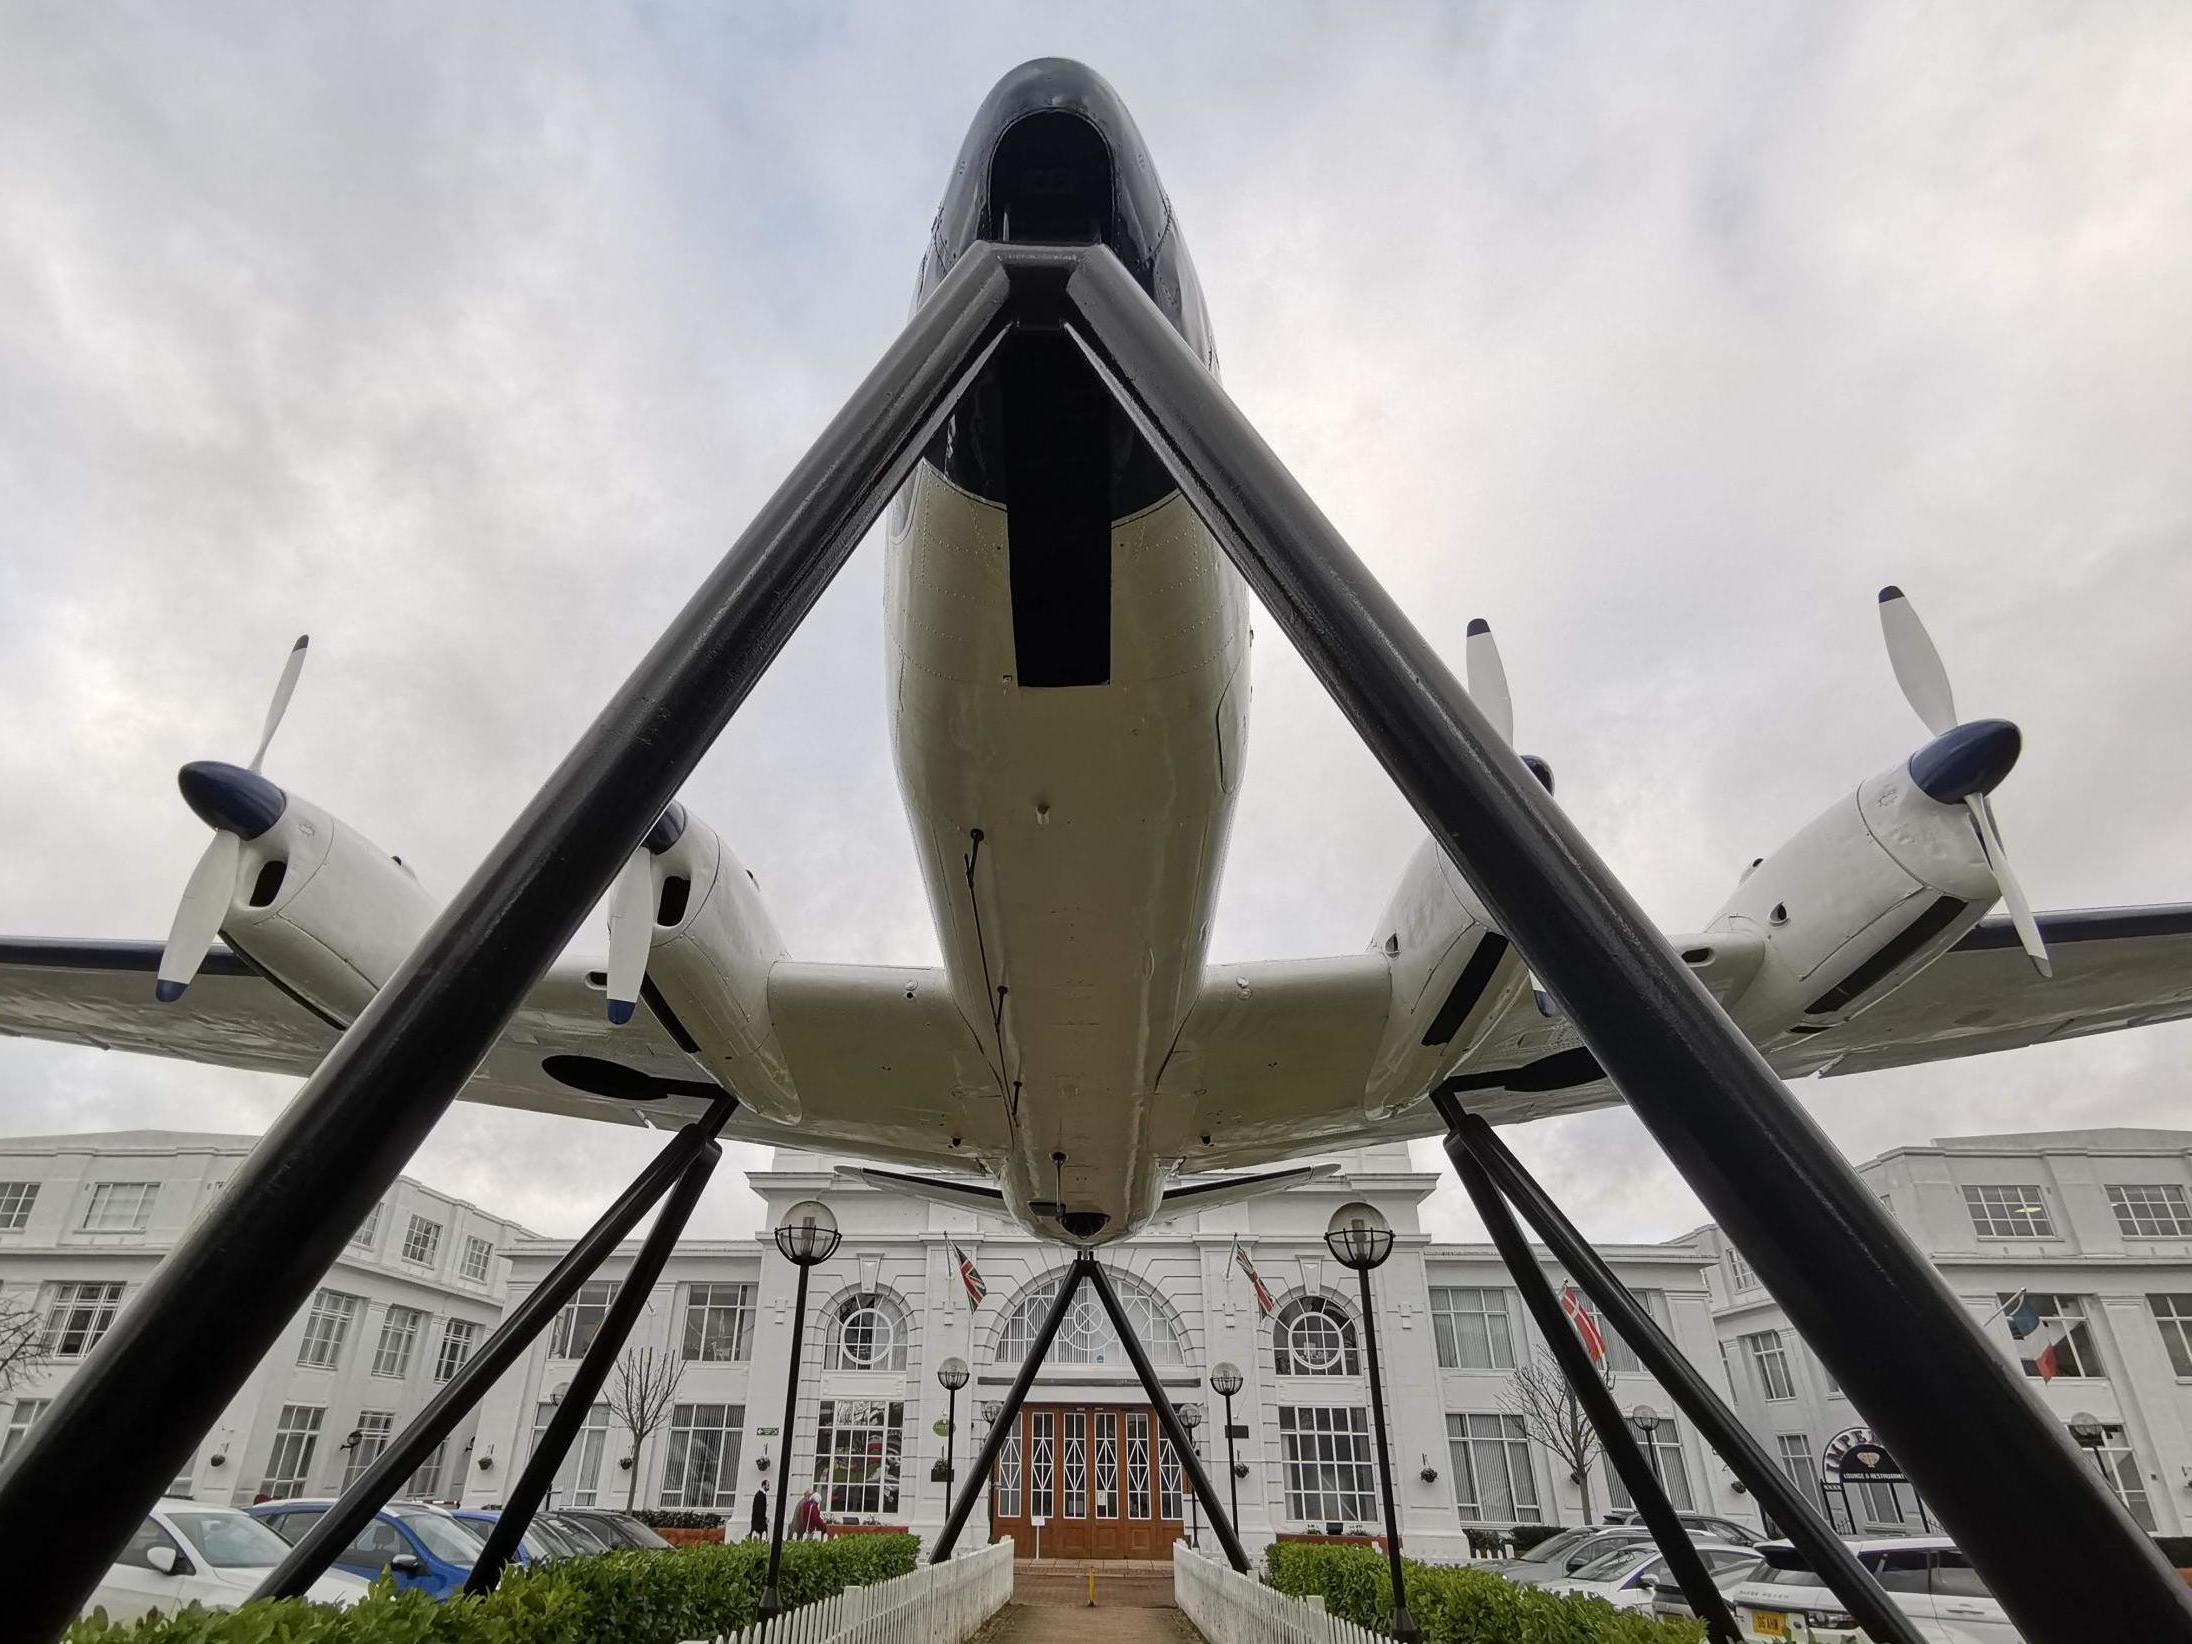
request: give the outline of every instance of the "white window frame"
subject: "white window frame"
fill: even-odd
[[[309,1488],[312,1462],[325,1415],[324,1405],[286,1404],[280,1412],[260,1493],[267,1499],[289,1499],[304,1495]]]
[[[1468,1370],[1511,1370],[1515,1368],[1514,1334],[1507,1289],[1496,1287],[1434,1285],[1429,1291],[1435,1353],[1440,1368]],[[1483,1345],[1481,1355],[1472,1352],[1479,1337]],[[1468,1323],[1474,1320],[1474,1337]],[[1469,1362],[1475,1356],[1484,1362]]]
[[[594,1280],[584,1283],[559,1313],[551,1332],[549,1356],[554,1359],[579,1359],[598,1333],[619,1287],[615,1280]]]
[[[736,1507],[745,1410],[741,1403],[675,1403],[668,1426],[663,1477],[657,1501],[661,1507],[694,1510],[716,1510]]]
[[[840,1299],[830,1313],[826,1362],[835,1371],[905,1371],[912,1332],[911,1313],[893,1292],[880,1289],[870,1293],[853,1292]]]
[[[385,1450],[391,1441],[394,1432],[395,1412],[386,1410],[360,1410],[356,1425],[359,1440],[347,1450],[342,1489],[346,1491]]]
[[[333,1370],[339,1368],[350,1327],[364,1309],[365,1298],[323,1286],[316,1291],[309,1306],[297,1360],[299,1367]]]
[[[5,1461],[26,1436],[29,1431],[50,1409],[53,1402],[52,1398],[20,1398],[14,1401],[4,1433],[0,1435],[0,1461]]]
[[[1506,1524],[1541,1522],[1541,1510],[1528,1436],[1521,1418],[1501,1412],[1449,1412],[1445,1417],[1456,1507],[1464,1522]],[[1499,1494],[1486,1488],[1495,1467],[1509,1513],[1487,1512],[1487,1496]]]
[[[2036,1184],[1967,1183],[1962,1186],[1966,1209],[1977,1238],[1992,1240],[2044,1240],[2058,1237],[2042,1188]]]
[[[1778,1433],[1776,1437],[1779,1464],[1792,1483],[1815,1503],[1820,1499],[1818,1464],[1807,1434],[1798,1433]]]
[[[682,1360],[693,1363],[735,1363],[749,1361],[758,1314],[757,1285],[746,1281],[696,1282],[687,1286],[680,1345]]]
[[[26,1227],[37,1200],[41,1183],[34,1181],[0,1181],[0,1232],[21,1231]]]
[[[383,1316],[382,1327],[376,1346],[371,1373],[376,1376],[399,1379],[408,1376],[412,1355],[430,1317],[425,1310],[400,1304],[390,1304]]]
[[[610,1422],[609,1405],[599,1402],[590,1406],[585,1419],[559,1467],[542,1508],[551,1510],[558,1507],[591,1506],[599,1504],[600,1479]],[[557,1405],[544,1402],[537,1407],[531,1446],[536,1449]]]
[[[1055,1337],[1046,1362],[1055,1365],[1125,1363],[1124,1349],[1099,1302],[1085,1290],[1077,1294]],[[1151,1363],[1171,1367],[1186,1363],[1180,1331],[1167,1307],[1129,1274],[1114,1274],[1114,1283],[1124,1313]],[[993,1362],[1016,1365],[1023,1362],[1039,1323],[1056,1298],[1063,1275],[1054,1273],[1020,1291],[999,1326]]]
[[[409,1217],[401,1254],[405,1261],[428,1268],[436,1266],[444,1227],[442,1223],[413,1212]]]
[[[437,1351],[434,1379],[437,1383],[446,1383],[461,1369],[478,1345],[481,1327],[477,1321],[452,1316],[444,1319],[444,1327]]]
[[[1726,1264],[1731,1284],[1731,1293],[1739,1294],[1763,1289],[1762,1284],[1748,1261],[1731,1242],[1726,1249]]]
[[[1765,1402],[1780,1402],[1794,1399],[1797,1395],[1789,1356],[1778,1328],[1743,1334],[1739,1339],[1746,1350],[1753,1375]]]
[[[1656,1456],[1656,1473],[1671,1503],[1678,1511],[1692,1512],[1697,1510],[1682,1443],[1679,1418],[1664,1414],[1647,1442],[1643,1433],[1631,1426],[1631,1431],[1649,1462]],[[1618,1509],[1633,1508],[1635,1504],[1616,1472],[1609,1463],[1605,1469],[1610,1501]]]
[[[90,1353],[113,1325],[126,1291],[126,1284],[114,1281],[53,1281],[46,1286],[44,1350],[54,1360],[78,1360]]]
[[[1290,1523],[1317,1527],[1338,1521],[1343,1527],[1373,1523],[1378,1520],[1376,1466],[1366,1410],[1360,1405],[1288,1405],[1278,1407],[1285,1517]]]
[[[376,1238],[383,1207],[376,1201],[349,1240],[350,1246],[370,1249]]]
[[[91,1233],[141,1233],[147,1230],[159,1193],[159,1182],[105,1181],[92,1184],[79,1231]]]
[[[2192,1293],[2147,1293],[2146,1300],[2171,1362],[2174,1373],[2179,1380],[2192,1380]]]
[[[2127,1238],[2192,1238],[2192,1200],[2182,1185],[2174,1183],[2107,1184],[2106,1191],[2120,1231]]]
[[[827,1398],[820,1400],[813,1483],[819,1488],[824,1512],[833,1516],[894,1517],[900,1512],[903,1488],[904,1400]]]
[[[468,1234],[460,1269],[461,1276],[468,1281],[484,1284],[490,1283],[494,1250],[493,1240]]]
[[[1303,1378],[1358,1377],[1362,1374],[1359,1325],[1350,1308],[1323,1293],[1312,1292],[1294,1296],[1281,1306],[1273,1322],[1273,1368],[1276,1375]]]
[[[2086,1310],[2084,1297],[2075,1294],[2028,1291],[1997,1296],[1998,1303],[2006,1309],[2020,1293],[2030,1301],[2040,1322],[2042,1336],[2048,1333],[2048,1325],[2059,1324],[2066,1327],[2056,1345],[2059,1362],[2066,1358],[2069,1366],[2059,1371],[2056,1379],[2106,1379],[2106,1371],[2101,1361],[2091,1316]],[[2037,1336],[2023,1341],[2010,1339],[2025,1375],[2037,1379],[2036,1359],[2041,1347],[2027,1345],[2038,1340]]]

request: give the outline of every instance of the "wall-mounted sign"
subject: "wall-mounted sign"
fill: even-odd
[[[1900,1466],[1867,1426],[1848,1428],[1830,1439],[1822,1453],[1823,1471],[1841,1482],[1866,1481],[1885,1483],[1901,1483],[1908,1481]]]

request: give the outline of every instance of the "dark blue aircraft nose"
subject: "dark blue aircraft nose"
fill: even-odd
[[[191,810],[210,827],[233,832],[247,840],[258,838],[276,823],[286,807],[286,795],[276,784],[256,773],[221,761],[197,761],[184,766],[177,777],[180,790]]]
[[[1990,793],[2010,772],[2021,753],[2021,733],[2015,723],[1995,717],[1956,725],[1913,754],[1907,764],[1912,779],[1925,794],[1942,803],[1960,803],[1970,795]]]

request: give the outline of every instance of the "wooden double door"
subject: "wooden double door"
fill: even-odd
[[[1016,1431],[1005,1441],[990,1483],[994,1533],[1013,1537],[1017,1557],[1163,1559],[1182,1530],[1186,1486],[1177,1456],[1158,1428],[1153,1409],[1145,1405],[1029,1405],[1020,1410]]]

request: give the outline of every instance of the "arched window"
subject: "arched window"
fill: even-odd
[[[910,1316],[904,1304],[890,1291],[881,1290],[870,1293],[851,1292],[835,1304],[831,1316],[826,1364],[832,1370],[905,1370],[910,1332]]]
[[[1352,1315],[1337,1302],[1322,1295],[1310,1294],[1291,1299],[1279,1310],[1274,1327],[1275,1369],[1279,1375],[1318,1376],[1353,1376],[1361,1373],[1357,1327]]]
[[[1071,1365],[1128,1364],[1127,1356],[1096,1295],[1085,1284],[1075,1297],[1047,1356],[1048,1363]],[[1180,1330],[1169,1308],[1136,1280],[1118,1272],[1109,1274],[1128,1320],[1153,1365],[1179,1365],[1185,1362]],[[1055,1273],[1024,1290],[1006,1314],[999,1331],[994,1361],[1003,1364],[1022,1363],[1065,1277]]]

